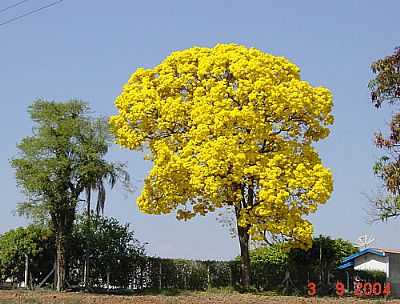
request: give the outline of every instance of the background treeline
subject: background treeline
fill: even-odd
[[[69,268],[67,272],[67,285],[71,288],[83,288],[85,261],[88,258],[90,264],[88,278],[90,288],[94,290],[131,290],[138,291],[168,289],[203,290],[211,288],[240,288],[240,262],[238,258],[232,261],[197,261],[177,259],[166,259],[146,256],[143,244],[136,239],[129,225],[121,225],[116,219],[93,215],[89,222],[85,217],[78,217],[69,243],[73,245],[69,251]],[[251,251],[251,284],[256,291],[274,291],[287,294],[305,294],[307,282],[312,281],[319,285],[319,293],[333,293],[336,281],[352,282],[355,274],[338,271],[337,267],[343,258],[358,250],[350,243],[340,239],[332,239],[323,235],[313,239],[313,247],[307,251],[296,249],[288,249],[282,244],[257,248]],[[0,282],[18,285],[24,282],[26,255],[29,259],[29,283],[31,287],[53,287],[55,277],[47,274],[52,272],[54,265],[54,254],[55,238],[52,230],[40,225],[28,225],[30,226],[9,231],[0,236]],[[366,280],[384,281],[384,276],[380,273],[357,273]],[[47,282],[42,281],[48,276]]]

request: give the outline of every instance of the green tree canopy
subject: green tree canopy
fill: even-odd
[[[104,176],[103,172],[108,170],[113,164],[107,162],[104,158],[111,140],[107,125],[104,119],[95,119],[90,116],[90,108],[86,103],[78,100],[73,100],[65,102],[38,100],[30,106],[28,112],[35,125],[33,129],[33,135],[25,138],[18,144],[19,155],[10,162],[16,171],[16,178],[18,184],[27,197],[27,202],[22,204],[21,210],[36,215],[40,214],[49,217],[51,227],[55,231],[57,255],[56,260],[56,268],[57,290],[64,290],[65,278],[67,241],[71,234],[77,206],[81,199],[81,195],[85,189],[90,188],[94,181],[100,174]]]
[[[258,284],[263,283],[256,288],[267,290],[283,288],[302,287],[309,279],[319,284],[323,287],[329,287],[330,277],[337,272],[337,268],[344,258],[358,251],[356,247],[348,241],[341,239],[331,239],[329,236],[319,236],[313,238],[312,247],[308,249],[295,248],[291,248],[285,243],[278,243],[268,246],[264,246],[254,249],[250,253],[254,281]],[[293,284],[291,287],[289,283]]]
[[[134,232],[129,225],[122,225],[114,218],[108,218],[97,215],[90,218],[90,225],[88,225],[88,219],[84,217],[79,217],[74,228],[72,236],[73,241],[72,254],[75,267],[79,269],[87,252],[90,256],[90,261],[91,265],[90,278],[92,284],[100,284],[106,282],[106,276],[108,272],[112,272],[111,280],[111,284],[127,287],[129,282],[129,274],[132,270],[137,259],[144,256],[144,245],[139,242],[135,237]]]
[[[22,227],[8,231],[0,236],[0,281],[12,277],[20,281],[22,281],[24,277],[25,261],[25,254],[33,262],[30,266],[30,272],[36,274],[50,270],[49,269],[49,264],[45,262],[47,261],[53,249],[54,240],[52,231],[46,227],[35,225],[30,225],[22,229]],[[50,269],[53,268],[51,264]]]

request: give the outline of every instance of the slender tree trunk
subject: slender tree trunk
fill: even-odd
[[[210,289],[211,287],[211,282],[210,271],[210,267],[208,264],[207,269],[207,289]]]
[[[25,287],[26,289],[30,289],[29,282],[29,258],[27,254],[25,254],[25,268],[24,281]]]
[[[89,265],[90,261],[89,260],[89,256],[87,252],[85,256],[84,267],[84,283],[85,289],[88,289],[89,287],[89,279],[88,281],[89,275]]]
[[[91,216],[91,189],[87,189],[86,191],[86,195],[87,211],[87,216],[89,220]]]
[[[90,269],[89,246],[90,245],[86,244],[86,250],[84,266],[84,283],[85,289],[89,289],[89,275]],[[90,230],[91,212],[91,190],[89,187],[86,191],[87,212],[87,220],[88,230]]]
[[[161,260],[160,258],[159,265],[159,290],[163,289],[162,288],[162,267]]]
[[[238,225],[238,235],[240,247],[241,257],[240,262],[240,269],[241,283],[242,287],[244,290],[248,290],[250,285],[250,270],[251,272],[250,266],[249,245],[249,239],[248,228],[245,228]]]
[[[110,289],[110,272],[108,272],[106,273],[107,281],[107,291],[111,290]]]
[[[56,290],[58,291],[62,291],[65,289],[66,269],[66,265],[65,244],[65,234],[63,230],[63,227],[58,227],[57,231],[56,232],[56,277]]]
[[[65,289],[67,269],[67,243],[70,236],[71,236],[73,224],[75,216],[75,204],[73,207],[61,208],[51,213],[52,225],[55,231],[56,255],[55,259],[55,263],[54,284],[57,291],[62,291]]]

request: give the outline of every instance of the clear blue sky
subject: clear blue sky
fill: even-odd
[[[257,48],[275,55],[285,56],[301,67],[303,78],[315,85],[322,85],[331,89],[334,97],[336,121],[330,137],[317,146],[325,164],[332,169],[335,181],[334,192],[329,202],[310,218],[315,226],[315,233],[345,238],[354,241],[361,233],[369,233],[376,238],[376,246],[400,248],[399,220],[383,224],[368,225],[365,210],[369,206],[364,194],[376,190],[377,182],[371,171],[372,165],[379,153],[373,145],[373,133],[379,129],[385,130],[393,108],[386,106],[384,110],[377,110],[370,104],[367,83],[372,76],[369,67],[371,62],[382,56],[391,54],[395,46],[399,45],[399,1],[220,1],[98,1],[64,0],[61,4],[6,26],[0,26],[0,99],[3,115],[0,121],[1,138],[0,165],[1,202],[0,233],[26,223],[23,219],[12,215],[15,205],[24,199],[16,187],[13,171],[7,162],[16,152],[16,143],[31,133],[32,124],[26,112],[28,106],[38,97],[62,101],[76,97],[88,101],[97,115],[109,115],[115,113],[113,101],[132,72],[139,67],[152,67],[173,51],[190,47],[194,45],[213,46],[217,43],[238,43]],[[230,259],[239,252],[237,241],[229,237],[228,231],[219,224],[214,217],[200,218],[188,223],[177,222],[173,216],[151,216],[140,214],[135,205],[135,198],[117,189],[108,196],[106,214],[132,224],[139,238],[148,243],[148,253],[166,257]],[[109,159],[128,161],[130,174],[134,177],[137,190],[141,189],[141,181],[149,168],[140,155],[114,146]],[[52,1],[30,0],[24,5],[0,14],[0,22]],[[0,9],[17,2],[17,0],[0,0]]]

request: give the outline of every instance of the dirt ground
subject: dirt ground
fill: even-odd
[[[142,296],[138,295],[131,296],[99,295],[80,293],[65,293],[43,292],[9,291],[0,291],[0,303],[3,304],[64,304],[126,304],[130,303],[145,304],[198,304],[202,303],[211,304],[250,304],[273,303],[319,303],[323,304],[338,303],[400,303],[400,300],[396,300],[386,301],[381,299],[334,298],[309,298],[293,297],[271,296],[244,294],[222,294],[196,293],[174,296],[167,296],[163,295],[155,296],[146,295]]]

